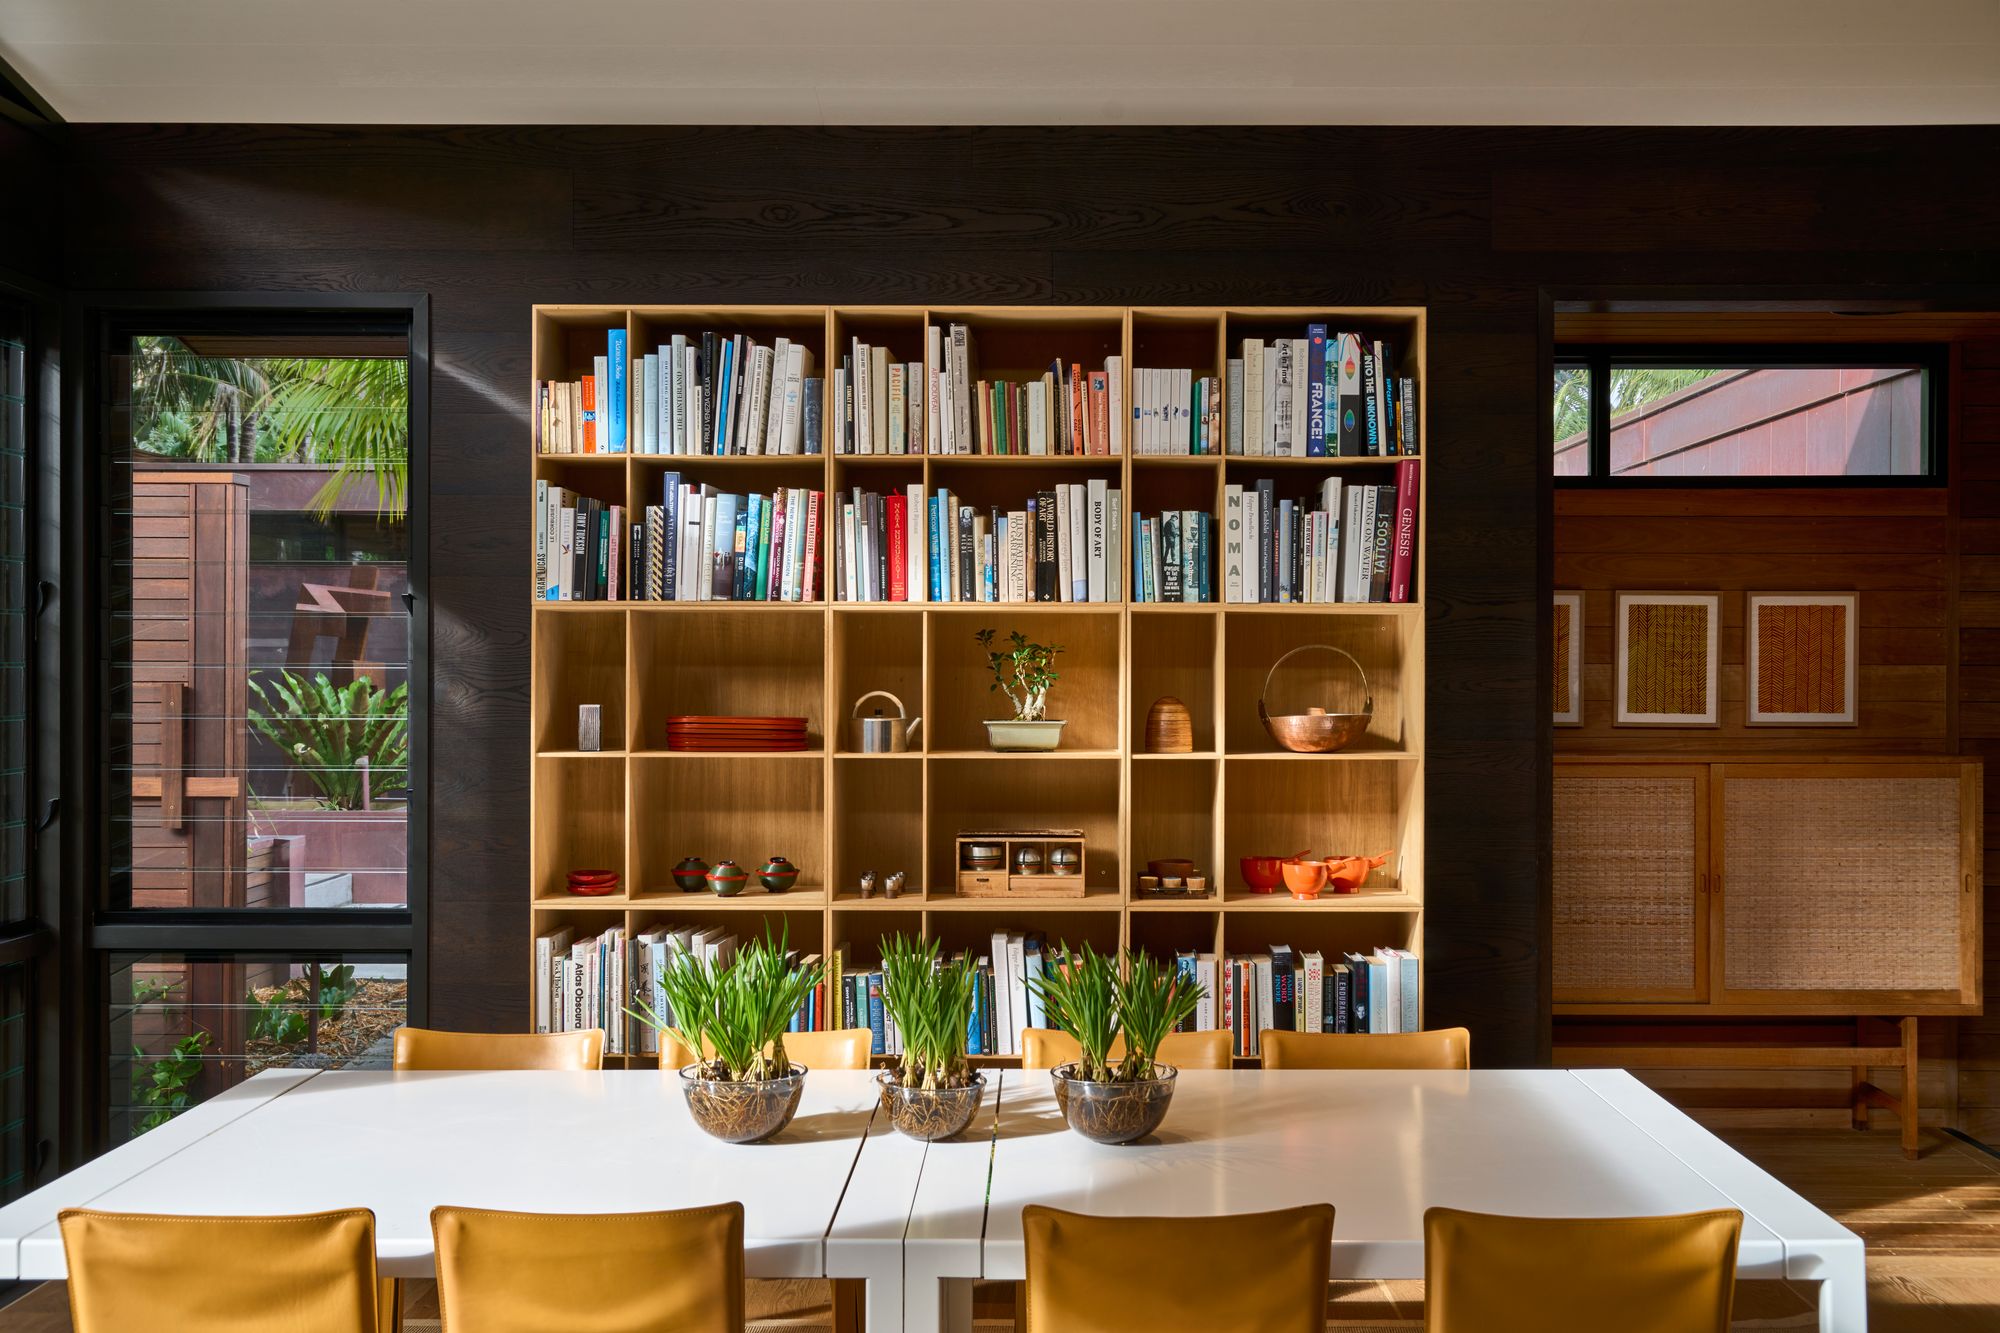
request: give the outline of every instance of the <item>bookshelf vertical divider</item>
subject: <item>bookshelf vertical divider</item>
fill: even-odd
[[[1215,602],[1104,604],[535,601],[531,621],[530,942],[554,929],[725,923],[741,937],[782,921],[795,948],[873,965],[883,934],[917,930],[979,955],[993,930],[1035,930],[1054,941],[1226,955],[1285,945],[1330,956],[1392,945],[1423,954],[1427,457],[1420,447],[1416,575],[1411,603],[1243,605],[1224,602],[1220,551],[1213,566]],[[1135,367],[1176,367],[1221,377],[1242,338],[1300,337],[1310,321],[1394,339],[1416,381],[1420,430],[1428,436],[1425,311],[1415,307],[534,306],[531,379],[575,380],[621,324],[633,356],[677,333],[735,332],[816,340],[814,374],[827,375],[850,337],[886,346],[899,362],[926,362],[928,327],[967,323],[995,377],[1022,378],[1048,363],[1121,355],[1128,418]],[[836,497],[855,488],[948,487],[984,506],[1062,481],[1103,478],[1123,494],[1120,583],[1128,586],[1139,514],[1207,505],[1222,533],[1226,486],[1269,477],[1295,497],[1327,476],[1386,483],[1397,459],[1135,455],[1128,422],[1121,454],[1086,458],[833,454],[831,402],[819,455],[737,457],[532,453],[532,477],[643,513],[669,473],[739,493],[800,485],[828,496],[821,558],[830,594]],[[1374,690],[1376,722],[1362,742],[1337,755],[1285,754],[1263,734],[1255,709],[1265,673],[1287,648],[1327,641],[1362,659]],[[1090,843],[1082,899],[967,899],[957,894],[952,840],[963,828],[1084,827]],[[988,694],[970,636],[984,625],[1064,645],[1049,712],[1069,720],[1062,748],[1048,756],[995,755],[983,747]],[[1248,889],[1236,860],[1311,849],[1319,855],[1394,853],[1360,893],[1305,903]],[[684,713],[808,716],[805,754],[687,754],[666,749],[665,718]],[[906,755],[854,755],[845,723],[858,697],[888,687],[920,722]],[[1209,899],[1141,899],[1137,885],[1148,859],[1191,856],[1215,886]],[[738,898],[677,892],[667,872],[684,856],[737,860],[752,876]],[[1146,710],[1158,694],[1180,696],[1193,717],[1193,754],[1144,753]],[[566,870],[617,868],[621,891],[605,899],[569,896]],[[754,874],[767,855],[788,855],[803,872],[789,893],[764,893]],[[859,898],[860,870],[907,873],[901,898]],[[577,705],[601,706],[602,751],[577,749]]]

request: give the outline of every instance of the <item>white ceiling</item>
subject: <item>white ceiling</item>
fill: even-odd
[[[68,121],[389,123],[1164,124],[1927,124],[2000,122],[2000,0],[1160,0],[106,0],[0,0],[0,55]]]

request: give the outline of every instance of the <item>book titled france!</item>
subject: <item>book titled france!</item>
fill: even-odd
[[[1309,457],[1326,457],[1328,404],[1326,392],[1327,326],[1318,322],[1308,325],[1308,362],[1306,376],[1307,395],[1307,429],[1306,452]]]

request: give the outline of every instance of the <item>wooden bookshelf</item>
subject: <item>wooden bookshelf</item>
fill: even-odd
[[[531,939],[566,924],[599,932],[621,915],[630,931],[724,914],[744,937],[779,919],[802,952],[846,950],[853,967],[878,963],[880,937],[910,930],[983,954],[993,930],[1035,929],[1052,941],[1226,954],[1283,944],[1333,953],[1391,945],[1423,953],[1427,478],[1421,486],[1413,603],[1337,605],[535,602],[532,623]],[[532,379],[576,379],[613,327],[627,328],[632,351],[705,329],[807,341],[824,376],[850,337],[887,345],[897,360],[923,361],[928,325],[970,324],[984,376],[1027,379],[1056,356],[1089,364],[1122,353],[1128,405],[1132,367],[1183,367],[1218,376],[1242,338],[1300,337],[1309,321],[1393,340],[1418,381],[1419,427],[1428,431],[1425,313],[1421,308],[713,307],[548,305],[533,308]],[[657,500],[663,473],[738,489],[948,486],[974,503],[1014,499],[1041,486],[1099,476],[1123,491],[1128,542],[1132,513],[1205,507],[1221,524],[1224,486],[1273,476],[1282,495],[1303,494],[1322,475],[1388,483],[1397,459],[1132,456],[1078,458],[833,454],[830,435],[817,456],[534,455],[532,476],[638,510]],[[1255,711],[1265,672],[1285,649],[1312,641],[1346,648],[1366,666],[1376,708],[1369,734],[1340,755],[1290,755],[1266,737]],[[962,828],[1081,828],[1088,842],[1083,897],[1026,901],[958,896],[953,841]],[[988,626],[1064,645],[1049,714],[1067,720],[1062,748],[1048,756],[991,753],[980,722],[996,713],[973,632]],[[1249,891],[1236,859],[1310,849],[1321,855],[1394,853],[1360,893],[1305,903]],[[682,754],[665,750],[664,718],[684,713],[805,715],[812,749],[779,754]],[[905,755],[852,754],[843,725],[856,698],[886,688],[923,719]],[[1141,900],[1135,888],[1149,858],[1191,857],[1220,891],[1206,900]],[[687,855],[735,859],[754,876],[737,899],[677,891],[667,872]],[[1193,716],[1193,753],[1144,754],[1144,715],[1161,694],[1178,696]],[[582,865],[620,870],[622,893],[592,900],[565,893],[564,872]],[[1274,706],[1287,680],[1344,680],[1330,655],[1300,655],[1279,673]],[[788,856],[802,871],[790,893],[766,894],[753,872],[771,854]],[[603,751],[577,752],[574,715],[582,702],[602,706]],[[901,897],[860,899],[860,873],[907,872]]]

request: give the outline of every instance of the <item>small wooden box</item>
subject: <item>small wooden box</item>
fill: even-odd
[[[1081,830],[1060,830],[964,831],[956,838],[954,856],[958,895],[968,897],[1034,899],[1085,897],[1086,840]],[[1013,870],[1017,851],[1025,845],[1040,848],[1046,868],[1052,851],[1059,846],[1074,851],[1078,862],[1075,873],[1015,874]],[[997,869],[967,869],[966,845],[973,843],[999,843],[1004,849],[1003,865]]]

